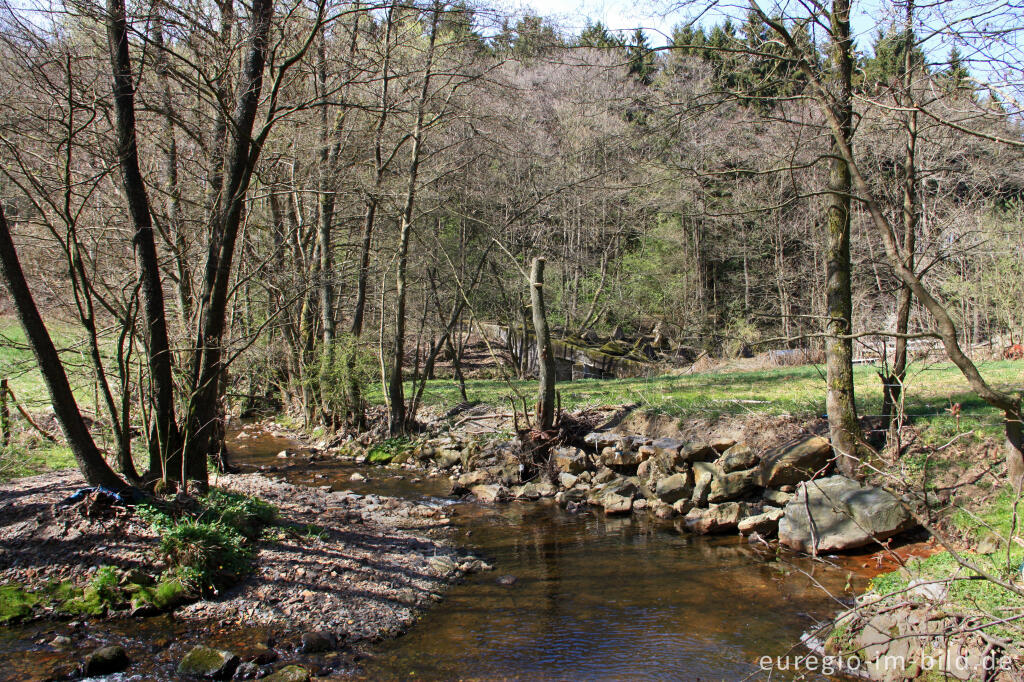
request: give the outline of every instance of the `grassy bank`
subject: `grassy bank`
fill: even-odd
[[[723,414],[762,413],[772,415],[819,415],[825,412],[825,389],[824,368],[814,365],[749,371],[716,371],[689,375],[607,380],[590,379],[559,384],[563,407],[567,409],[598,404],[637,404],[646,409],[679,417],[712,417]],[[911,365],[907,381],[906,412],[931,430],[935,438],[958,432],[974,430],[982,436],[995,435],[999,429],[999,414],[974,395],[959,370],[949,362],[919,363]],[[531,381],[488,381],[467,381],[467,392],[470,400],[506,405],[514,389],[532,399],[536,384]],[[854,371],[858,408],[861,415],[878,415],[882,402],[881,382],[874,366],[857,366]],[[981,370],[990,382],[1007,390],[1018,390],[1024,378],[1024,362],[998,361],[982,363]],[[429,382],[425,395],[426,404],[453,405],[460,401],[458,386],[449,379]],[[949,410],[956,403],[961,405],[959,423]]]

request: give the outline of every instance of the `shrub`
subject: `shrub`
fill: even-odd
[[[250,540],[258,537],[262,527],[271,523],[277,518],[277,509],[271,504],[257,498],[220,490],[213,490],[202,500],[205,510],[199,518],[211,518],[235,530]]]
[[[379,370],[372,353],[361,347],[355,337],[346,334],[339,337],[329,346],[319,345],[313,360],[306,368],[304,374],[306,382],[313,392],[318,394],[324,402],[324,408],[328,413],[348,415],[362,412],[365,402],[363,398],[367,387],[377,378]]]
[[[161,537],[159,551],[171,569],[190,569],[178,572],[177,576],[185,588],[197,594],[215,593],[218,589],[235,582],[248,571],[251,552],[245,545],[243,536],[236,530],[219,521],[202,521],[191,518],[183,518],[165,531]]]

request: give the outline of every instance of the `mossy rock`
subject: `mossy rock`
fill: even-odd
[[[239,663],[239,658],[230,651],[216,649],[207,646],[199,645],[190,650],[182,660],[177,668],[177,672],[182,675],[206,679],[230,679]]]
[[[600,352],[609,355],[619,357],[627,354],[628,350],[624,345],[616,341],[609,341],[600,347]]]
[[[268,676],[263,678],[264,682],[309,682],[311,679],[311,675],[308,669],[297,665],[289,665]]]
[[[130,585],[128,591],[132,594],[131,605],[133,612],[142,609],[150,609],[161,611],[171,610],[190,600],[191,596],[178,578],[173,577],[164,580],[154,586]]]

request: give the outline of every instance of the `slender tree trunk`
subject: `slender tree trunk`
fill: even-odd
[[[139,165],[136,132],[133,73],[130,58],[124,0],[106,0],[106,25],[115,107],[119,163],[130,215],[135,229],[133,240],[143,305],[145,329],[148,333],[148,356],[154,415],[149,442],[151,464],[160,463],[160,468],[151,466],[151,474],[170,471],[180,447],[180,438],[175,417],[171,353],[167,330],[162,286],[149,202]]]
[[[828,315],[826,349],[827,387],[826,403],[831,440],[840,470],[850,476],[857,476],[863,439],[856,412],[852,360],[852,309],[850,249],[851,183],[849,167],[833,144],[829,186],[830,196],[826,228],[826,305]],[[831,17],[833,37],[833,83],[836,94],[834,114],[841,123],[840,133],[847,144],[852,144],[852,84],[853,62],[849,0],[834,0]]]
[[[188,259],[187,241],[184,232],[180,189],[178,178],[178,155],[174,119],[175,110],[169,75],[170,68],[165,50],[162,15],[162,9],[159,2],[154,2],[153,14],[154,70],[159,81],[161,106],[164,110],[161,118],[162,132],[164,139],[163,172],[166,196],[165,205],[167,224],[167,241],[174,254],[177,293],[180,321],[187,331],[190,327],[192,307],[192,272]]]
[[[9,390],[7,377],[0,380],[0,446],[5,448],[10,445],[11,435],[10,414],[8,404]]]
[[[405,200],[401,221],[400,241],[396,274],[396,318],[392,360],[388,382],[388,391],[390,407],[389,428],[392,435],[404,434],[407,429],[403,367],[405,351],[406,313],[406,295],[408,260],[408,253],[414,214],[419,166],[421,158],[424,120],[429,99],[436,35],[441,10],[436,5],[433,11],[423,79],[417,105],[416,116],[412,133],[412,146]]]
[[[916,187],[917,182],[916,171],[917,113],[913,109],[914,39],[913,26],[914,0],[907,0],[905,11],[904,57],[901,102],[906,112],[904,116],[905,141],[903,200],[901,218],[903,230],[903,254],[905,268],[915,271],[916,232],[919,208]],[[891,374],[885,379],[882,414],[889,424],[889,440],[892,445],[902,421],[898,407],[901,402],[908,361],[908,340],[909,320],[912,307],[912,291],[905,283],[901,283],[897,300],[895,354]]]
[[[226,319],[226,310],[234,250],[247,192],[258,149],[254,151],[252,133],[259,104],[268,47],[268,38],[273,11],[273,0],[255,0],[253,4],[251,32],[238,89],[238,99],[232,128],[233,140],[228,152],[224,187],[220,193],[211,223],[212,231],[203,282],[200,319],[192,381],[188,420],[187,468],[190,476],[205,486],[207,479],[207,458],[216,429],[215,423],[220,375],[222,371],[222,345]]]
[[[31,347],[51,400],[55,415],[83,476],[90,485],[101,485],[114,490],[125,490],[128,486],[109,466],[98,449],[82,417],[62,364],[33,299],[18,258],[6,217],[0,208],[0,273],[14,304],[17,315]]]
[[[533,324],[538,350],[538,375],[539,379],[538,396],[535,413],[536,428],[542,432],[551,430],[554,424],[556,392],[555,387],[555,364],[544,300],[544,274],[545,258],[540,257],[533,259],[530,282]]]

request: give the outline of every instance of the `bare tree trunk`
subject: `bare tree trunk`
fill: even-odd
[[[104,486],[114,490],[125,490],[128,486],[107,464],[92,438],[80,412],[62,364],[33,299],[18,258],[6,218],[0,208],[0,273],[12,299],[17,315],[35,356],[38,367],[48,391],[56,418],[62,429],[81,473],[89,484]]]
[[[403,362],[405,353],[406,309],[406,296],[408,252],[413,220],[419,167],[422,148],[423,125],[429,96],[437,29],[441,11],[436,4],[433,12],[424,72],[412,134],[412,146],[404,208],[401,220],[401,229],[396,276],[396,319],[392,360],[388,383],[388,391],[390,407],[389,428],[392,435],[404,434],[407,429],[404,390]]]
[[[913,0],[907,0],[905,21],[904,56],[901,103],[905,110],[904,124],[906,141],[904,162],[903,203],[901,215],[903,231],[903,256],[905,266],[911,271],[915,271],[916,233],[918,210],[916,167],[917,112],[913,110],[914,104],[913,97],[914,49],[913,19],[914,7]],[[912,291],[905,283],[901,283],[897,301],[895,353],[891,374],[884,381],[882,414],[889,425],[890,443],[901,425],[900,411],[896,408],[901,402],[908,361],[907,337],[912,303]]]
[[[174,120],[175,114],[169,75],[169,66],[164,43],[163,24],[160,3],[155,1],[153,12],[154,69],[160,83],[160,102],[164,110],[161,118],[164,138],[163,172],[166,195],[167,242],[173,252],[176,273],[176,288],[180,319],[186,331],[190,327],[192,307],[192,272],[188,260],[187,245],[182,220],[181,192],[178,180],[178,155]]]
[[[826,404],[832,445],[836,454],[839,468],[845,474],[855,477],[858,473],[862,436],[856,414],[852,361],[852,309],[850,243],[851,178],[847,163],[836,151],[833,143],[834,156],[830,159],[830,197],[827,217],[826,276],[826,303],[828,314],[826,348],[827,386]],[[853,63],[849,0],[834,0],[831,16],[833,36],[833,76],[836,95],[834,114],[841,123],[840,133],[847,144],[852,144],[852,81]]]
[[[556,392],[555,387],[555,364],[544,300],[544,275],[545,258],[538,257],[533,260],[530,281],[533,325],[538,349],[538,376],[539,380],[538,395],[535,414],[536,428],[541,431],[549,431],[554,424]]]
[[[243,206],[255,161],[252,134],[259,103],[268,48],[268,37],[273,10],[273,0],[255,0],[253,4],[251,34],[238,89],[239,95],[232,128],[234,139],[229,151],[224,187],[220,194],[212,219],[212,231],[203,282],[200,322],[192,380],[193,393],[190,397],[186,454],[188,474],[203,486],[207,481],[207,458],[216,429],[215,423],[220,374],[223,369],[221,346],[225,329],[227,301],[235,243],[243,212]]]
[[[162,468],[152,467],[151,475],[161,471],[166,475],[180,448],[180,438],[175,417],[171,353],[167,330],[162,286],[148,197],[139,166],[136,132],[133,74],[130,58],[124,0],[106,0],[106,26],[115,105],[119,163],[129,210],[135,230],[133,241],[143,302],[145,328],[148,332],[148,354],[154,416],[149,442],[152,463],[160,463]]]

